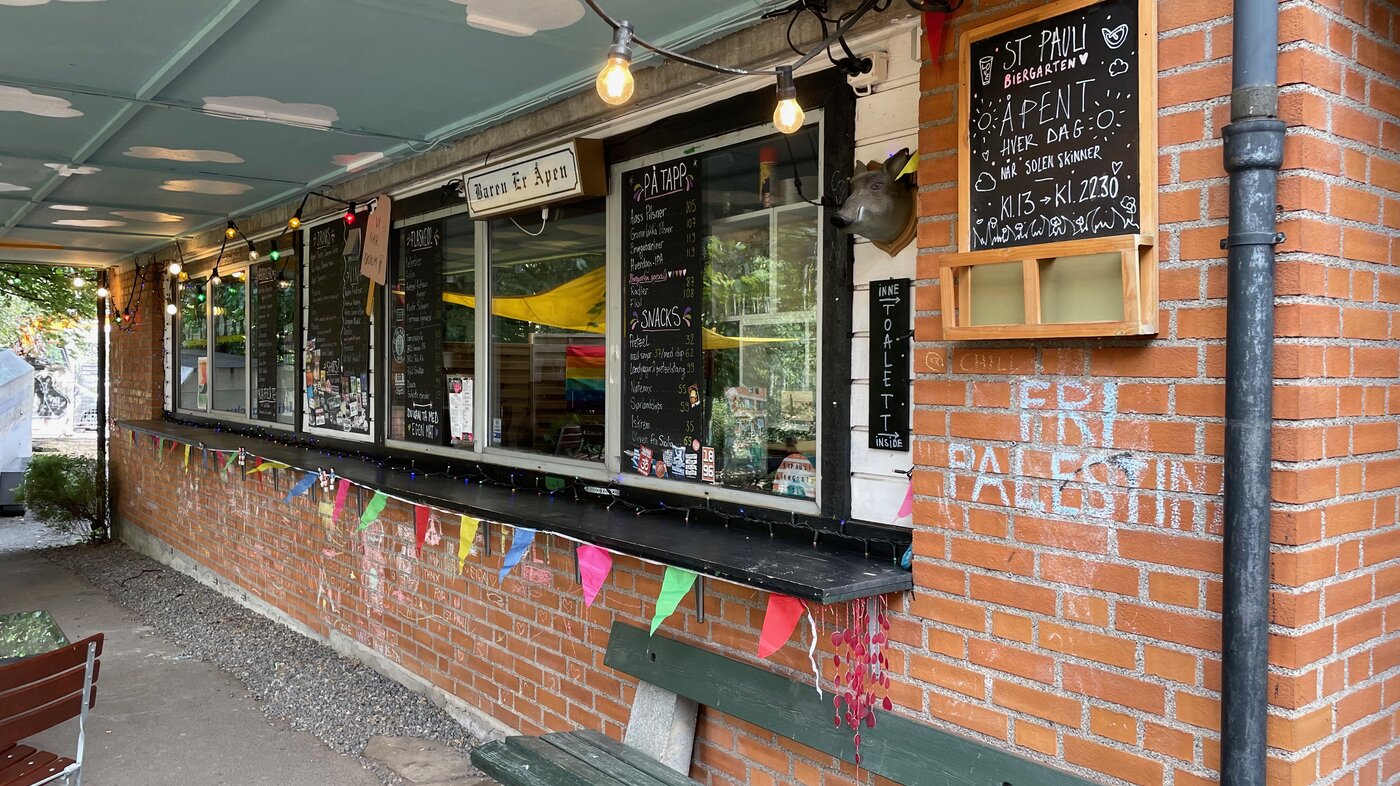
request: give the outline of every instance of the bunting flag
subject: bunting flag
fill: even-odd
[[[183,467],[186,472],[188,472],[191,446],[186,444],[183,451]]]
[[[770,593],[758,647],[758,657],[768,658],[786,645],[803,613],[804,607],[800,600],[786,595]]]
[[[157,453],[158,464],[163,464],[165,456],[164,445],[165,447],[165,438],[157,438],[156,447],[156,455]]]
[[[480,523],[479,519],[465,515],[461,515],[459,534],[458,557],[459,575],[463,573],[466,559],[470,556],[474,548],[474,542]]]
[[[499,572],[498,581],[502,582],[509,572],[519,563],[534,540],[537,531],[532,529],[516,527],[514,532],[511,544],[505,556],[503,565]]]
[[[913,516],[914,494],[914,489],[912,480],[908,488],[900,508],[899,508],[896,519],[901,519]]]
[[[424,544],[427,539],[430,526],[431,516],[431,512],[429,507],[424,505],[415,505],[415,550],[420,556]]]
[[[317,477],[316,473],[306,473],[289,491],[283,502],[290,503],[294,498],[306,493],[316,481]]]
[[[288,468],[288,465],[278,462],[263,460],[250,470],[248,474],[254,474],[264,472],[269,470],[282,469]],[[314,475],[308,475],[308,477],[314,477]]]
[[[579,569],[585,603],[586,607],[590,608],[601,588],[606,581],[612,567],[612,556],[606,549],[588,544],[580,544],[577,550]]]
[[[324,500],[319,502],[317,506],[318,512],[322,519],[324,525],[329,533],[333,530],[334,520],[332,513],[332,504],[329,500]]]
[[[351,484],[347,479],[341,478],[338,483],[338,486],[331,515],[333,520],[338,520],[341,513],[345,508]]]
[[[360,525],[356,531],[362,531],[370,526],[378,517],[380,513],[387,504],[388,498],[384,492],[380,491],[376,491],[372,499],[365,508],[360,520]]]
[[[225,457],[221,471],[226,477],[237,456],[236,452],[229,451]]]
[[[821,672],[816,657],[816,649],[818,641],[818,631],[815,618],[811,611],[810,607],[806,607],[806,614],[809,624],[811,638],[808,650],[809,661],[814,675],[814,684],[820,700],[825,698],[821,686]]]
[[[688,570],[671,566],[666,566],[661,589],[656,602],[656,607],[649,633],[654,634],[661,625],[676,609],[684,597],[692,589],[698,574]]]

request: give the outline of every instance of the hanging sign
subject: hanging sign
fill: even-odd
[[[402,235],[402,271],[399,277],[403,293],[403,305],[399,312],[402,322],[405,434],[406,440],[433,445],[445,445],[447,404],[442,363],[443,314],[442,283],[443,253],[442,241],[443,226],[441,221],[433,221],[404,229]],[[399,342],[397,330],[395,344]]]
[[[365,224],[360,270],[362,275],[370,279],[380,286],[386,286],[389,249],[389,238],[391,225],[392,199],[387,195],[381,195],[374,198],[372,207]]]
[[[607,194],[606,173],[601,140],[575,139],[569,142],[501,164],[495,164],[465,177],[465,189],[472,219],[481,219],[514,212],[529,208]]]
[[[883,450],[910,451],[910,443],[910,279],[890,279],[870,282],[869,307],[871,324],[869,358],[869,448]]]
[[[699,207],[700,159],[687,157],[623,173],[623,245],[625,282],[623,356],[625,398],[623,449],[634,457],[633,469],[640,474],[695,480],[700,479],[700,439],[708,434],[704,423],[701,307],[703,268]]]
[[[967,102],[963,116],[968,144],[962,188],[966,197],[962,219],[970,233],[969,251],[1143,233],[1141,108],[1139,0],[1107,0],[1087,5],[1080,2],[1048,6],[1022,17],[1026,23],[1000,22],[968,32],[962,63]]]
[[[353,262],[358,259],[359,245],[347,241],[359,235],[358,231],[347,232],[343,221],[333,220],[310,229],[307,268],[307,311],[304,354],[305,422],[310,427],[361,435],[370,434],[369,412],[370,320],[364,310],[370,284]]]

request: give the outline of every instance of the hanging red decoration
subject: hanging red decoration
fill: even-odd
[[[838,653],[832,657],[836,669],[835,724],[838,728],[844,723],[854,731],[855,763],[859,766],[861,759],[861,727],[872,728],[877,724],[875,711],[877,702],[888,712],[893,707],[888,695],[890,680],[888,673],[889,662],[885,652],[889,631],[888,611],[884,598],[873,598],[851,601],[848,607],[848,628],[833,633],[832,642]]]

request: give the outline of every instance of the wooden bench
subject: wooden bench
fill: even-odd
[[[37,786],[64,778],[73,786],[78,786],[81,776],[87,711],[94,703],[104,635],[98,634],[50,652],[29,657],[0,667],[0,786]],[[75,718],[80,718],[75,759],[20,744],[21,740]]]
[[[614,623],[605,660],[606,665],[655,686],[849,762],[854,762],[853,731],[835,726],[831,692],[820,699],[813,687],[753,666],[621,623]],[[911,786],[1084,786],[1090,782],[960,735],[945,732],[889,712],[882,712],[874,729],[862,728],[861,768]],[[552,733],[537,737],[512,737],[477,747],[470,758],[480,769],[507,786],[693,786],[693,781],[643,753],[592,731]]]

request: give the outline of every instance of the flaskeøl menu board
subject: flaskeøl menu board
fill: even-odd
[[[365,310],[370,282],[359,271],[360,229],[348,228],[342,221],[332,221],[310,229],[307,268],[307,313],[304,351],[306,426],[358,435],[370,434],[370,401],[369,380],[371,324]]]

